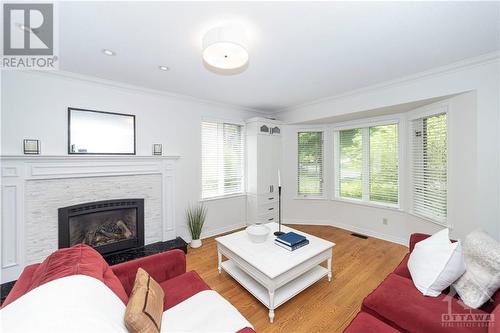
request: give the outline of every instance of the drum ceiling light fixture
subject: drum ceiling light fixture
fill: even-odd
[[[241,26],[219,26],[209,30],[203,37],[203,59],[206,64],[217,69],[224,70],[233,70],[240,69],[246,66],[249,59],[249,55],[247,49],[247,44],[245,32]]]

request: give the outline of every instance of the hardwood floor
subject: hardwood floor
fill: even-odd
[[[277,332],[342,332],[359,310],[363,299],[396,267],[408,251],[406,247],[374,238],[363,239],[352,236],[350,231],[328,226],[295,225],[291,227],[331,241],[337,244],[333,250],[333,278],[331,282],[324,278],[284,304],[275,310],[276,317],[273,324],[269,324],[268,309],[243,288],[224,271],[219,275],[217,271],[217,258],[216,243],[213,237],[203,240],[203,247],[196,249],[189,248],[187,258],[187,270],[196,270],[209,286],[218,292],[235,306],[252,324],[258,333]]]

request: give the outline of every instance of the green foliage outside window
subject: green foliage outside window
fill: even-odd
[[[340,150],[340,197],[362,199],[362,189],[363,187],[362,178],[363,160],[362,129],[352,129],[348,130],[343,130],[339,132]]]

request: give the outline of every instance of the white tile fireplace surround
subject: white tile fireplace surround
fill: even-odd
[[[52,252],[58,248],[58,208],[88,202],[113,199],[144,198],[144,214],[145,244],[171,239],[176,236],[174,204],[175,168],[177,156],[150,157],[128,156],[1,156],[2,185],[1,274],[1,283],[16,279],[25,266],[42,260]]]

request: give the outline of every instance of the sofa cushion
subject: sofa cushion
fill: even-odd
[[[359,312],[343,333],[368,333],[366,332],[375,333],[395,333],[399,331],[380,320],[374,317],[367,313],[363,312]]]
[[[12,289],[8,294],[6,298],[2,304],[2,308],[14,301],[26,293],[30,287],[31,279],[32,275],[40,264],[39,263],[27,266],[26,266],[22,272],[19,278],[14,285]]]
[[[410,273],[408,269],[408,262],[410,254],[409,253],[405,255],[405,256],[400,263],[393,272],[394,273],[401,276],[406,278],[411,279],[411,277]]]
[[[449,229],[443,229],[430,237],[417,243],[410,255],[408,262],[408,268],[416,288],[421,291],[423,295],[437,297],[442,291],[447,288],[461,276],[465,271],[465,264],[462,252],[461,243],[459,242],[452,243],[449,239]]]
[[[165,293],[164,302],[164,311],[176,305],[201,291],[210,290],[210,288],[201,278],[195,271],[191,271],[165,281],[161,282],[160,285]]]
[[[453,286],[464,303],[473,308],[478,308],[491,299],[494,294],[500,287],[500,243],[495,240],[485,233],[480,231],[475,231],[465,237],[464,244],[464,253],[467,266],[467,271],[463,275]]]
[[[500,306],[497,306],[492,313],[494,319],[493,319],[488,328],[488,333],[500,333],[500,325],[499,321],[500,315]]]
[[[150,276],[147,272],[140,268],[139,268],[137,272],[135,283],[126,308],[125,317],[125,324],[130,333],[152,332],[159,332],[162,324],[162,320],[164,297],[164,293],[160,285],[155,281]]]
[[[106,285],[126,304],[129,299],[121,283],[104,259],[98,252],[89,246],[83,244],[79,244],[69,248],[60,249],[48,256],[36,269],[33,273],[27,291],[32,290],[48,282],[64,277],[72,275],[85,275],[93,277],[101,281]]]
[[[382,283],[379,287],[372,292],[363,302],[362,306],[362,310],[384,321],[390,325],[400,330],[417,333],[450,332],[454,333],[469,332],[486,332],[486,325],[475,325],[475,327],[471,327],[454,322],[450,323],[449,315],[466,314],[464,315],[476,314],[488,321],[488,313],[481,310],[471,309],[460,303],[457,298],[443,294],[436,297],[427,297],[422,295],[414,286],[411,280],[398,275],[391,273]]]
[[[114,273],[120,280],[127,294],[130,294],[134,285],[137,271],[140,268],[144,269],[153,279],[159,283],[173,278],[186,272],[186,262],[185,253],[181,250],[176,249],[152,255],[110,266]]]

